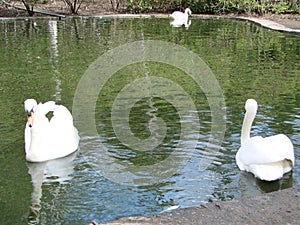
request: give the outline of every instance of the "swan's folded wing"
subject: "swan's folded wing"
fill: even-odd
[[[55,105],[55,107],[53,111],[53,116],[50,121],[51,126],[53,126],[57,128],[62,129],[65,127],[73,127],[73,118],[70,112],[65,106],[61,105]]]
[[[171,15],[170,13],[170,17],[171,17],[175,19],[177,17],[183,16],[182,15],[183,13],[179,11],[174,11]]]
[[[265,164],[274,162],[278,162],[287,159],[293,161],[293,146],[288,138],[284,135],[278,135],[265,138],[260,137],[262,136],[257,136],[250,139],[243,144],[239,150],[237,154],[237,159],[241,162],[246,165],[255,164]]]
[[[48,112],[53,111],[54,111],[55,106],[55,102],[53,101],[47,101],[49,102],[41,103],[38,104],[36,113],[40,114],[41,115],[46,115]]]
[[[67,152],[71,152],[70,153],[78,148],[79,138],[77,129],[74,127],[73,122],[73,118],[69,110],[64,106],[60,105],[56,105],[54,110],[52,119],[50,120],[50,124],[52,132],[52,137],[57,146],[56,148],[59,149],[66,149],[63,151]]]
[[[265,138],[267,142],[271,143],[272,147],[272,153],[276,155],[283,160],[284,159],[286,159],[292,161],[293,166],[294,164],[294,150],[293,145],[289,138],[285,135],[283,134],[280,134],[276,135],[268,137]]]

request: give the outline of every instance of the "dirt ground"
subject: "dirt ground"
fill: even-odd
[[[88,2],[83,2],[78,11],[78,15],[85,16],[90,16],[99,15],[106,14],[104,15],[119,13],[119,12],[114,10],[110,0],[93,0]],[[38,11],[54,13],[65,15],[72,16],[68,5],[62,0],[51,0],[46,4],[37,4],[33,9]],[[27,17],[28,13],[25,11],[16,9],[12,7],[7,6],[2,2],[0,4],[0,17]],[[21,1],[10,1],[8,0],[6,1],[19,7],[25,8]],[[34,17],[44,16],[43,14],[35,13]],[[119,11],[125,8],[120,6]]]
[[[116,2],[116,0],[93,0],[88,2],[83,2],[78,12],[78,15],[83,16],[109,15],[115,14],[126,13],[126,6],[121,3],[118,10],[114,10],[111,2]],[[60,14],[69,16],[73,16],[70,12],[69,8],[63,0],[50,0],[50,3],[46,4],[37,4],[34,8],[34,10],[40,11]],[[285,15],[277,15],[271,14],[273,15],[264,15],[262,18],[270,20],[281,24],[287,27],[294,29],[300,29],[300,15],[287,14]],[[27,17],[28,13],[25,11],[16,9],[12,7],[6,6],[2,1],[0,4],[0,17]],[[21,1],[14,1],[16,5],[20,7],[25,8]],[[38,13],[35,13],[34,17],[46,16]],[[11,3],[14,3],[10,0],[5,0]],[[117,0],[120,2],[125,2],[121,0]],[[237,15],[232,15],[230,16],[234,17]]]

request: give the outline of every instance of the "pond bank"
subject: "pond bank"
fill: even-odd
[[[216,224],[220,225],[225,224],[246,224],[250,225],[259,224],[271,225],[276,224],[299,224],[300,218],[300,187],[273,192],[271,193],[249,198],[242,198],[238,200],[234,200],[225,202],[211,203],[201,206],[182,209],[178,209],[168,212],[156,215],[136,217],[123,218],[119,220],[107,223],[105,225],[127,225],[131,224],[140,225],[158,225],[163,224],[176,225],[183,224],[187,225],[204,224]]]
[[[300,21],[294,22],[290,21],[290,23],[286,22],[277,22],[267,19],[263,18],[247,17],[237,17],[237,18],[253,22],[265,27],[273,30],[287,32],[300,33]]]
[[[278,31],[285,32],[296,33],[300,34],[300,15],[295,15],[288,17],[284,15],[268,15],[260,17],[245,16],[229,15],[206,15],[194,14],[192,18],[202,18],[206,19],[209,18],[220,18],[235,19],[253,22],[267,28]],[[166,14],[109,14],[111,13],[105,14],[96,14],[80,16],[76,16],[72,15],[70,16],[62,14],[54,13],[58,15],[57,17],[47,17],[50,18],[59,18],[59,19],[63,18],[72,17],[98,17],[102,18],[109,17],[132,18],[143,18],[148,17],[155,18],[166,18],[170,17]],[[13,19],[23,19],[36,18],[40,18],[39,16],[29,17],[25,16],[23,12],[21,15],[9,16],[4,16],[0,14],[0,20]],[[45,14],[42,18],[46,18]],[[61,17],[58,16],[61,15]]]
[[[253,22],[262,26],[273,30],[285,32],[300,33],[300,15],[295,15],[291,17],[285,17],[282,15],[271,15],[260,17],[243,16],[229,15],[207,15],[195,14],[190,18],[201,18],[205,19],[214,18],[222,18],[235,19],[248,21]],[[104,17],[111,17],[130,18],[143,17],[164,18],[168,18],[169,16],[165,14],[112,14],[114,15],[101,16]]]

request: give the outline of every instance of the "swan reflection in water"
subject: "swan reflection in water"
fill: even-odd
[[[285,189],[290,188],[293,186],[293,172],[291,171],[287,173],[282,177],[283,178],[273,181],[267,181],[261,180],[257,178],[252,174],[251,173],[243,172],[239,175],[239,184],[242,197],[253,197],[261,195],[263,193],[268,193]]]
[[[75,161],[73,160],[77,157],[77,152],[63,158],[56,159],[44,162],[36,163],[27,162],[28,172],[31,177],[33,189],[31,196],[31,200],[30,213],[28,220],[30,224],[39,224],[39,213],[41,209],[42,189],[43,184],[58,183],[57,188],[56,186],[55,191],[61,187],[62,185],[67,183],[72,179],[72,175],[74,171]],[[55,195],[54,190],[51,194]]]
[[[189,28],[191,24],[191,20],[182,21],[174,20],[170,22],[170,25],[173,27],[182,27],[184,25],[187,30]]]

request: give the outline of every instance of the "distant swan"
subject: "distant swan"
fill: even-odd
[[[293,145],[288,137],[284,134],[280,134],[264,138],[260,136],[257,136],[250,138],[250,133],[251,127],[257,111],[257,102],[253,99],[247,99],[245,106],[246,112],[243,123],[242,127],[241,138],[241,146],[238,151],[236,155],[236,161],[238,166],[240,170],[244,170],[253,173],[258,179],[269,181],[273,181],[282,178],[285,173],[290,172],[294,163],[294,152]]]
[[[186,8],[184,13],[179,11],[174,11],[171,15],[170,13],[170,17],[177,21],[188,21],[189,16],[192,14],[191,10],[188,8]]]
[[[63,157],[68,155],[77,150],[79,142],[78,130],[73,126],[73,117],[67,108],[61,105],[56,105],[54,101],[49,101],[43,104],[41,103],[38,104],[34,99],[27,99],[24,103],[24,107],[28,117],[25,129],[24,137],[25,139],[25,146],[26,160],[32,162],[40,162]],[[50,112],[54,112],[52,118],[49,120],[45,115]]]

